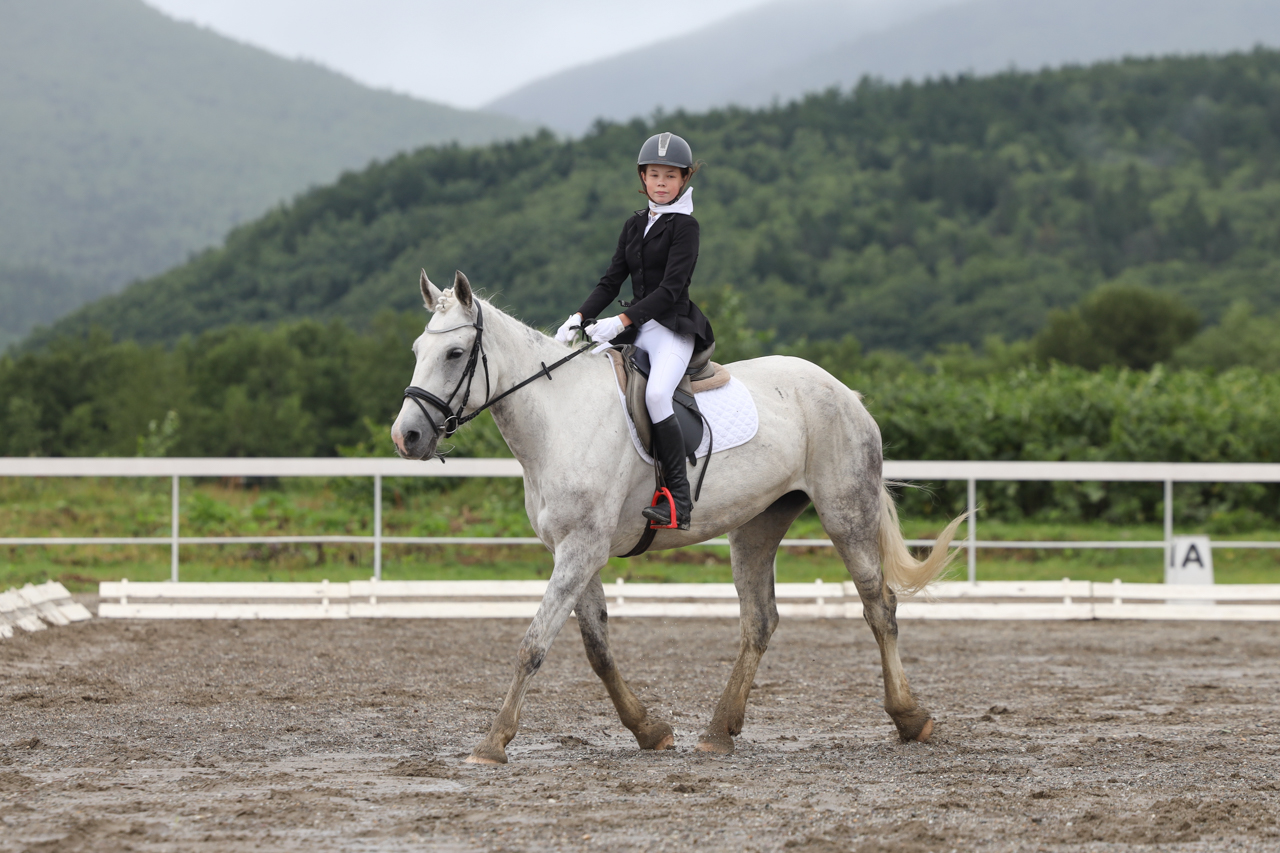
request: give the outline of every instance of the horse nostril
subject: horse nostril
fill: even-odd
[[[416,430],[411,430],[406,432],[404,437],[407,445],[415,445],[421,437],[421,433]]]

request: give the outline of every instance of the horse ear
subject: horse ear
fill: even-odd
[[[430,281],[425,271],[422,269],[420,279],[420,288],[424,301],[424,307],[429,311],[434,313],[437,305],[443,293]]]
[[[460,271],[455,271],[455,276],[453,286],[453,293],[463,307],[467,309],[471,309],[473,302],[473,294],[468,280],[464,274]]]

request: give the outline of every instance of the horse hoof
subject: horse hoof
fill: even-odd
[[[931,737],[934,726],[933,720],[927,711],[921,708],[893,717],[894,723],[897,729],[899,738],[902,743],[919,742],[925,742]]]
[[[697,746],[698,751],[722,755],[728,755],[733,753],[735,748],[733,738],[726,733],[706,733],[701,737]]]
[[[483,751],[478,746],[475,751],[465,759],[464,763],[482,765],[501,765],[507,763],[507,758],[504,751],[500,751],[496,753]]]
[[[637,741],[641,749],[664,750],[673,749],[675,745],[674,734],[670,726],[664,722],[653,726],[647,730],[636,734]]]

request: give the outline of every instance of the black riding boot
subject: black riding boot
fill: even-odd
[[[665,420],[653,424],[654,455],[661,466],[665,483],[672,496],[675,505],[677,528],[683,530],[689,529],[692,504],[689,481],[687,476],[683,435],[674,413]],[[645,517],[661,526],[670,525],[669,508],[665,500],[660,499],[658,504],[642,511]]]

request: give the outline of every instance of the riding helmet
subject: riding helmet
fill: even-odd
[[[637,166],[642,166],[654,164],[671,166],[683,169],[692,168],[694,163],[691,148],[683,138],[667,131],[653,136],[646,140],[641,149],[637,161]]]

